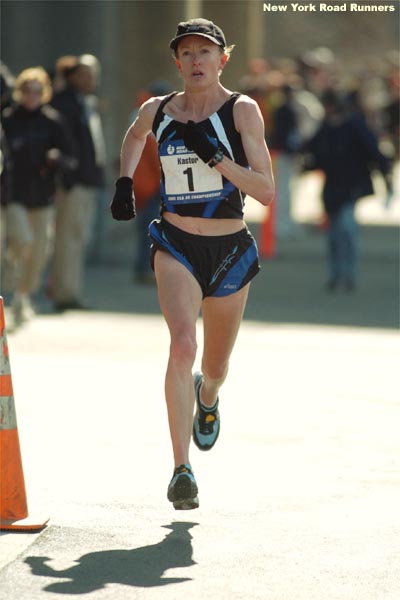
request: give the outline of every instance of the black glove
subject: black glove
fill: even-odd
[[[136,214],[135,208],[135,204],[132,186],[133,186],[133,180],[129,177],[121,177],[115,182],[116,190],[112,201],[110,207],[113,218],[117,220],[129,220],[135,218]]]
[[[218,144],[213,143],[209,138],[203,126],[192,121],[189,120],[184,130],[183,138],[186,148],[193,151],[207,164],[215,155],[218,149]]]

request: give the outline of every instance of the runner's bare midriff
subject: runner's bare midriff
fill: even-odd
[[[174,213],[164,212],[163,215],[163,219],[182,230],[191,234],[207,236],[214,236],[227,235],[238,232],[246,226],[244,220],[240,219],[212,219],[197,217],[183,217]]]

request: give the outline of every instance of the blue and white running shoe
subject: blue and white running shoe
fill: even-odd
[[[182,464],[174,470],[173,478],[169,484],[167,496],[169,501],[173,503],[174,508],[177,510],[187,510],[194,509],[199,507],[198,492],[198,488],[190,465],[186,464]]]
[[[218,397],[214,406],[210,410],[200,403],[200,389],[203,381],[203,377],[202,373],[198,372],[194,376],[195,397],[197,408],[194,416],[193,429],[193,439],[197,447],[203,451],[208,451],[213,447],[217,440],[220,430],[220,418],[218,409],[219,401]]]

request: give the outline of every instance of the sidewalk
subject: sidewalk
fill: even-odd
[[[172,469],[163,387],[169,336],[159,312],[155,287],[134,285],[131,281],[128,234],[118,246],[111,241],[106,263],[88,269],[87,298],[94,310],[57,315],[44,313],[8,336],[16,405],[29,508],[50,516],[49,526],[40,534],[2,534],[0,541],[0,600],[37,600],[80,597],[97,600],[184,600],[397,600],[400,587],[399,453],[398,314],[398,232],[395,226],[364,225],[360,288],[353,294],[327,294],[324,289],[324,235],[309,224],[302,238],[281,244],[277,258],[263,262],[262,273],[255,279],[246,315],[232,359],[229,376],[221,392],[222,435],[211,453],[201,453],[194,447],[191,458],[200,490],[200,510],[181,513],[174,511],[165,496]],[[198,323],[199,348],[203,331]]]
[[[398,453],[398,335],[390,330],[244,322],[232,360],[230,375],[221,393],[222,436],[211,454],[192,449],[191,459],[200,490],[200,510],[181,513],[174,511],[165,497],[172,466],[162,385],[169,337],[159,316],[93,312],[39,317],[9,339],[22,452],[30,511],[50,515],[50,525],[39,535],[4,534],[1,540],[4,567],[0,572],[0,600],[42,600],[48,597],[67,598],[177,600],[186,598],[220,600],[398,600],[400,543]]]
[[[324,288],[326,280],[325,234],[313,225],[305,225],[303,235],[298,239],[278,244],[278,254],[274,259],[262,260],[262,269],[253,282],[245,315],[246,319],[274,323],[295,323],[360,327],[397,328],[399,324],[399,278],[398,229],[393,226],[363,226],[360,235],[361,253],[359,269],[360,273],[358,288],[354,293],[339,292],[328,294]],[[132,242],[127,236],[108,258],[106,265],[90,267],[86,296],[88,303],[97,310],[116,312],[151,314],[160,314],[156,291],[153,286],[136,285],[133,281],[131,264],[129,258]],[[257,237],[258,223],[250,223],[251,230]]]

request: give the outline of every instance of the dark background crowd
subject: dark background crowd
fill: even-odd
[[[23,322],[35,313],[34,299],[44,295],[56,311],[88,308],[84,299],[85,267],[88,257],[101,262],[104,255],[110,218],[108,212],[112,184],[118,172],[118,145],[110,142],[108,126],[116,109],[103,82],[112,80],[112,75],[92,52],[94,47],[81,39],[78,46],[84,53],[63,53],[39,67],[26,56],[17,73],[9,64],[1,63],[2,164],[1,185],[1,292],[11,306],[15,322]],[[374,173],[379,172],[385,187],[387,205],[393,199],[393,178],[399,158],[399,119],[400,59],[393,34],[392,45],[378,54],[348,62],[326,45],[309,46],[301,52],[278,56],[273,54],[248,56],[246,71],[233,82],[221,82],[249,95],[257,101],[265,121],[265,136],[272,156],[277,186],[274,229],[278,241],[299,236],[299,226],[293,216],[293,178],[310,171],[321,173],[325,181],[321,195],[328,250],[326,289],[331,292],[339,287],[352,291],[356,289],[358,274],[358,248],[355,206],[359,199],[372,194]],[[135,180],[138,219],[132,231],[132,276],[136,283],[152,283],[153,277],[148,265],[147,223],[158,215],[159,191],[159,171],[155,141],[149,137]],[[121,117],[126,130],[142,102],[152,95],[162,95],[179,86],[167,69],[160,68],[143,77],[130,100],[130,109]],[[143,55],[121,56],[121,62],[129,61],[132,70],[141,69],[146,58],[144,49]],[[141,6],[143,22],[149,23],[142,3],[132,1],[130,5]],[[154,36],[154,45],[169,42],[168,32],[164,32],[162,41]],[[187,3],[171,2],[176,10]],[[123,132],[122,128],[115,137],[121,141]],[[242,48],[238,47],[235,52],[243,58]]]

